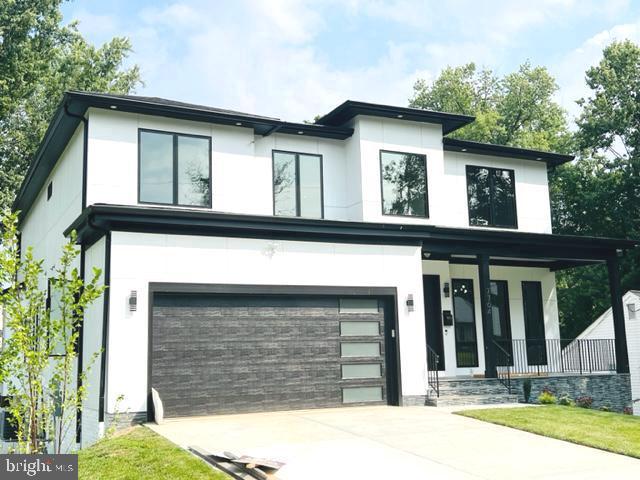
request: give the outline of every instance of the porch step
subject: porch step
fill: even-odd
[[[430,392],[427,401],[427,405],[438,406],[486,405],[494,404],[518,403],[518,395],[512,391],[510,394],[505,386],[496,379],[442,379],[439,384],[440,388],[440,394],[438,398],[434,392]]]

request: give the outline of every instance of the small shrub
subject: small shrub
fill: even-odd
[[[529,403],[530,399],[531,393],[532,384],[531,379],[528,378],[523,381],[523,394],[525,402],[525,403]]]
[[[588,409],[591,408],[593,402],[593,398],[589,396],[582,396],[577,398],[576,399],[576,405],[579,407]]]
[[[605,412],[609,412],[611,411],[610,407],[606,406],[607,405],[603,405],[598,409],[601,411]]]
[[[628,407],[624,407],[623,412],[623,414],[628,415],[633,415],[633,411],[632,407],[626,406]]]
[[[538,403],[548,405],[557,403],[557,398],[552,391],[545,387],[542,391],[540,395],[538,397]]]
[[[559,405],[568,406],[575,406],[575,402],[573,400],[568,394],[569,393],[562,393],[558,399],[558,403]]]

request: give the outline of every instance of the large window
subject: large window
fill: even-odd
[[[206,207],[211,207],[211,139],[207,137],[146,130],[139,130],[139,202],[144,203],[165,204],[172,205]]]
[[[402,153],[398,152],[380,151],[382,194],[382,206],[383,214],[390,215],[429,217],[428,206],[426,156],[418,154]]]
[[[290,152],[273,151],[273,181],[274,203],[274,214],[282,216],[294,216],[312,218],[323,218],[323,194],[322,171],[322,157],[318,155],[303,154]]]
[[[509,228],[517,228],[517,223],[515,189],[515,179],[513,170],[473,166],[467,166],[466,170],[469,211],[469,223],[473,226],[485,226]]]

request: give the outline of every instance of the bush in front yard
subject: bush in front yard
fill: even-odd
[[[556,404],[557,402],[557,398],[552,391],[545,387],[542,392],[538,397],[538,403],[547,405]]]
[[[593,398],[589,396],[581,396],[576,399],[576,404],[578,407],[590,409],[591,407],[593,402]]]
[[[575,402],[573,400],[568,394],[569,393],[564,393],[562,394],[561,394],[558,400],[558,404],[560,405],[567,406],[575,406]]]

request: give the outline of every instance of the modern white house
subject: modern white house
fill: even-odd
[[[630,402],[625,326],[617,263],[617,252],[637,246],[634,240],[555,235],[552,231],[547,171],[572,160],[571,156],[451,139],[446,135],[474,121],[473,117],[348,100],[310,125],[150,97],[68,92],[63,98],[16,199],[23,244],[52,266],[67,235],[75,229],[81,250],[78,268],[87,276],[95,266],[103,270],[107,293],[86,312],[81,336],[79,369],[83,371],[95,352],[102,351],[88,376],[89,397],[78,420],[77,441],[84,446],[96,440],[118,409],[131,421],[152,418],[151,388],[160,393],[166,417],[370,404],[409,405],[434,403],[465,388],[471,399],[492,401],[511,394],[519,376],[532,373],[581,379],[581,371],[562,364],[555,271],[601,262],[609,266],[614,330],[605,341],[609,371],[597,378]]]
[[[633,411],[635,415],[640,415],[640,291],[630,290],[623,297],[625,324],[627,335],[627,344],[629,359],[630,372],[632,396],[635,401],[633,405]],[[599,342],[603,339],[611,339],[615,334],[613,316],[611,308],[609,308],[580,334],[576,338],[572,343],[565,348],[566,352],[576,349],[578,344],[586,345],[593,341]]]

